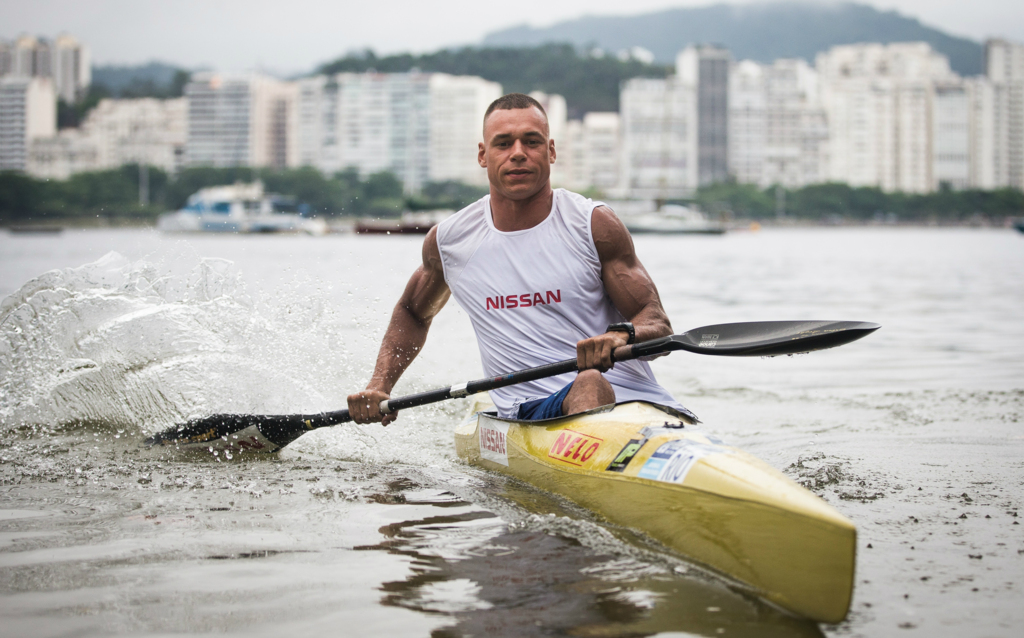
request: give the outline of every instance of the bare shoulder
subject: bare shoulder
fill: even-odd
[[[424,269],[439,272],[443,271],[442,262],[437,240],[437,232],[438,226],[436,225],[428,231],[422,247],[422,257]]]
[[[634,252],[631,236],[623,223],[611,208],[603,205],[595,208],[592,213],[591,225],[594,242],[602,262]]]

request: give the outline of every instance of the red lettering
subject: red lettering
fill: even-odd
[[[492,298],[488,297],[486,300],[486,310],[499,309],[500,307],[499,297]]]
[[[541,293],[537,292],[538,293],[534,293],[533,301],[533,305],[537,306],[538,305],[545,305],[545,303]]]
[[[520,304],[524,307],[530,307],[532,304],[532,299],[529,293],[525,293],[520,295]]]
[[[600,442],[593,442],[587,449],[580,458],[581,462],[585,462],[590,459],[600,446]]]
[[[551,453],[556,455],[561,453],[571,438],[571,435],[561,432],[555,442],[552,446],[550,450]]]
[[[560,289],[553,292],[549,291],[546,292],[547,298],[546,303],[550,304],[553,301],[560,304],[561,300]]]
[[[508,295],[505,299],[507,303],[507,308],[512,309],[517,308],[519,304],[518,299],[515,295]]]
[[[576,447],[578,443],[579,443],[584,439],[581,437],[576,437],[570,444],[566,450],[563,455],[565,457],[569,457],[571,452],[572,452],[574,447]]]

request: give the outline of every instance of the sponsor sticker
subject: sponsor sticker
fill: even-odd
[[[595,454],[603,442],[601,438],[585,434],[569,429],[560,430],[558,436],[549,449],[548,457],[558,461],[577,466],[581,466]]]
[[[481,419],[479,427],[479,443],[480,453],[482,458],[505,466],[509,465],[507,450],[507,434],[510,424],[506,422],[494,421],[486,419]]]
[[[701,339],[699,343],[699,347],[703,347],[712,348],[716,346],[719,338],[719,334],[702,334]]]
[[[623,472],[628,465],[647,440],[647,437],[640,439],[631,439],[624,447],[616,457],[606,469],[608,471]]]
[[[652,454],[638,473],[638,477],[672,483],[682,483],[698,460],[711,454],[720,453],[729,453],[729,451],[718,446],[693,441],[686,439],[677,439],[663,444]]]

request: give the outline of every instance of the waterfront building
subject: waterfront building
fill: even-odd
[[[103,99],[89,113],[79,129],[66,129],[51,137],[38,138],[31,143],[27,171],[38,177],[64,179],[77,172],[115,168],[125,164],[138,163],[156,167],[173,174],[184,165],[187,133],[187,103],[185,98],[167,99],[141,98],[137,99]]]
[[[729,171],[739,183],[764,185],[764,160],[766,117],[766,103],[765,70],[763,65],[750,60],[744,60],[734,65],[730,74],[729,137]]]
[[[994,180],[997,186],[1009,186],[1024,190],[1024,45],[998,39],[990,39],[985,44],[985,56],[986,76],[993,86],[992,90],[994,138]]]
[[[556,139],[557,165],[561,164],[560,181],[552,177],[553,184],[575,190],[597,189],[603,196],[619,194],[621,178],[620,163],[622,154],[620,132],[620,114],[613,112],[589,112],[580,120],[567,121],[563,143],[559,146]]]
[[[694,82],[672,76],[664,79],[634,78],[624,83],[620,95],[621,139],[621,166],[620,194],[626,197],[651,200],[689,197],[698,186],[698,120],[697,88]]]
[[[455,76],[437,73],[431,76],[430,145],[430,159],[431,181],[444,181],[451,180],[483,186],[488,184],[486,172],[477,162],[478,143],[482,141],[482,127],[484,114],[490,103],[502,96],[502,85],[473,76]]]
[[[242,166],[284,168],[298,164],[298,153],[296,104],[298,95],[297,86],[262,75],[230,76],[207,72],[194,74],[185,88],[188,109],[186,164],[190,166],[210,166],[219,167]]]
[[[967,84],[961,80],[935,84],[934,91],[931,122],[932,130],[932,190],[952,189],[957,190],[969,188],[972,184],[971,159],[971,123],[972,111],[971,107],[972,95]]]
[[[816,64],[820,79],[823,103],[828,119],[830,145],[828,179],[856,186],[875,186],[887,191],[930,192],[936,186],[932,173],[932,104],[935,84],[957,80],[945,57],[933,51],[927,43],[919,43],[865,44],[838,46],[818,55]]]
[[[297,160],[300,165],[314,166],[328,175],[349,168],[357,169],[362,177],[381,171],[391,171],[402,181],[407,192],[418,192],[427,181],[457,180],[477,184],[486,184],[486,174],[477,163],[477,144],[482,138],[482,119],[488,105],[502,93],[500,85],[474,77],[459,77],[443,74],[411,72],[389,74],[367,73],[347,73],[309,78],[298,81]]]
[[[47,77],[22,77],[8,76],[0,79],[0,170],[11,170],[24,171],[27,165],[29,145],[37,138],[53,136],[56,132],[56,101],[52,81]]]
[[[728,145],[729,97],[729,74],[731,59],[729,51],[718,46],[703,45],[688,47],[679,53],[676,60],[676,72],[678,80],[695,90],[697,103],[698,181],[700,185],[726,181],[729,175]]]
[[[556,94],[549,94],[539,91],[533,91],[529,95],[538,101],[546,112],[549,125],[549,138],[555,141],[556,155],[556,161],[551,167],[551,183],[560,184],[567,182],[566,170],[568,165],[558,157],[562,148],[568,146],[568,110],[566,101],[563,96]]]
[[[91,82],[91,66],[89,48],[68,34],[61,34],[53,41],[39,39],[29,35],[21,35],[13,43],[0,42],[0,77],[10,76],[27,78],[32,77],[49,78],[53,83],[56,95],[60,99],[69,103],[75,102],[85,94]]]
[[[816,72],[801,59],[781,59],[768,66],[747,60],[733,66],[730,79],[730,116],[729,125],[730,171],[737,181],[766,187],[776,184],[796,188],[826,180],[825,169],[828,159],[828,131],[826,114],[820,103]]]

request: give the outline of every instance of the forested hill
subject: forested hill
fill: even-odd
[[[589,111],[618,111],[620,83],[632,77],[663,77],[672,72],[672,66],[654,65],[631,59],[623,61],[613,56],[598,58],[579,53],[573,46],[565,44],[548,44],[530,48],[511,47],[450,49],[421,55],[403,54],[379,57],[371,51],[347,56],[321,66],[316,73],[363,72],[373,69],[378,72],[404,72],[415,68],[425,72],[441,72],[456,75],[475,75],[501,84],[505,92],[528,92],[536,90],[563,95],[567,101],[571,117],[578,117]]]
[[[542,28],[518,26],[491,33],[483,41],[484,46],[533,46],[550,42],[563,42],[586,48],[599,47],[612,53],[638,46],[649,49],[660,63],[672,64],[677,52],[689,44],[708,43],[723,45],[730,49],[734,58],[770,62],[778,58],[803,58],[813,64],[816,54],[836,45],[863,42],[881,42],[924,41],[949,58],[953,70],[964,75],[982,74],[983,54],[981,45],[974,41],[953,36],[892,11],[881,11],[866,5],[850,3],[837,4],[790,0],[779,2],[680,8],[633,16],[587,16]]]

